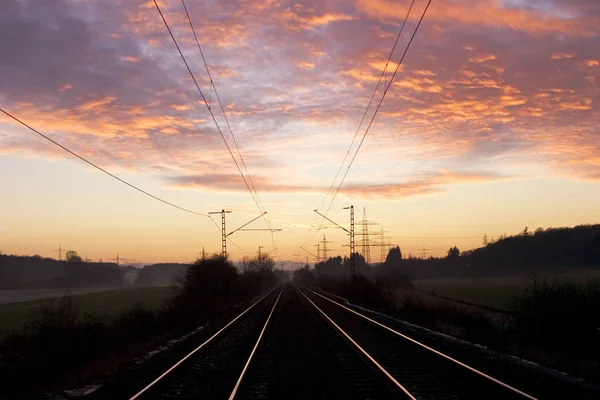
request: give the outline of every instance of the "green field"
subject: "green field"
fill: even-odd
[[[74,303],[75,307],[83,313],[90,313],[99,314],[110,318],[114,318],[136,304],[141,304],[151,309],[158,309],[164,306],[165,300],[173,294],[173,289],[170,287],[135,287],[73,296]],[[46,300],[38,300],[5,304],[0,304],[0,333],[9,330],[19,330],[23,328],[34,310],[44,304],[56,304],[61,298]]]
[[[433,294],[467,302],[505,310],[512,310],[514,305],[514,299],[515,295],[524,289],[530,279],[529,277],[504,277],[500,278],[433,279],[419,280],[414,281],[415,288]],[[561,279],[569,280],[575,282],[581,282],[591,278],[600,278],[600,270],[593,270],[570,273],[563,273],[554,275]]]

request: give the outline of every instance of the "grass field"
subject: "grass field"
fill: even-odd
[[[418,280],[414,281],[415,288],[430,293],[450,298],[467,302],[505,310],[513,310],[514,304],[514,297],[518,293],[526,286],[530,279],[529,277],[501,277],[496,278],[484,278],[444,279],[436,279]],[[579,282],[592,278],[600,278],[600,270],[589,270],[572,273],[564,273],[556,274],[557,278]]]
[[[117,316],[129,308],[136,304],[141,304],[151,309],[158,309],[164,305],[165,300],[171,296],[173,292],[172,287],[138,287],[134,288],[118,289],[95,293],[72,296],[75,305],[82,313],[89,313],[100,314],[108,318],[112,318]],[[5,304],[0,304],[0,334],[9,330],[19,330],[23,328],[31,314],[31,312],[41,305],[50,302],[55,303],[61,299],[55,299],[51,300],[38,300]]]

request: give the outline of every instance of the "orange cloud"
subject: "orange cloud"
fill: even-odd
[[[573,58],[574,55],[570,53],[556,53],[558,54],[553,54],[551,58],[552,60],[567,59]]]
[[[468,172],[455,172],[442,170],[437,173],[400,183],[370,184],[346,184],[340,190],[341,194],[355,198],[390,200],[411,196],[441,192],[444,185],[456,183],[465,183],[486,182],[500,179],[504,179],[508,177],[492,173]],[[234,192],[245,190],[241,177],[236,175],[206,174],[200,175],[180,176],[166,179],[169,183],[179,187],[193,187],[205,190],[218,191],[229,190]],[[328,189],[324,186],[306,186],[283,184],[273,182],[264,177],[254,175],[253,180],[257,190],[266,193],[291,193],[320,194]]]
[[[304,69],[313,69],[315,68],[315,64],[313,63],[303,61],[297,64],[298,67]]]
[[[477,63],[482,63],[488,61],[492,61],[496,59],[496,56],[492,54],[482,54],[484,55],[479,55],[474,57],[470,57],[469,60],[470,62]]]
[[[600,61],[596,60],[586,60],[585,63],[586,66],[591,67],[596,67],[600,66]]]
[[[564,18],[555,12],[513,7],[504,7],[502,2],[494,0],[471,0],[459,2],[448,0],[439,0],[428,10],[427,19],[442,23],[452,23],[473,24],[496,27],[504,27],[519,31],[538,34],[560,33],[578,36],[593,36],[598,34],[598,24],[591,18]],[[409,4],[401,8],[395,0],[356,0],[356,6],[358,10],[372,17],[399,20],[404,18]],[[417,9],[412,15],[413,20],[419,17],[417,15],[421,9]]]

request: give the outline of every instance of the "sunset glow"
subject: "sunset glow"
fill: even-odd
[[[600,176],[600,3],[596,0],[549,0],[530,2],[515,0],[434,0],[328,215],[343,226],[349,223],[348,205],[355,205],[357,222],[366,207],[367,217],[408,254],[440,256],[456,244],[462,251],[480,246],[485,233],[489,238],[535,228],[599,222]],[[152,1],[53,0],[44,2],[7,0],[0,3],[0,107],[60,143],[129,182],[165,200],[200,213],[229,209],[226,222],[231,231],[260,214]],[[344,158],[411,2],[403,0],[265,0],[209,0],[186,2],[227,117],[261,201],[276,232],[235,232],[227,250],[234,261],[263,246],[279,260],[296,260],[300,245],[316,252],[315,243],[326,234],[334,254],[348,255],[346,234],[340,229],[315,230],[310,227],[321,222],[312,210],[326,211],[332,195],[322,202]],[[0,251],[56,257],[59,244],[93,260],[114,258],[117,253],[146,262],[191,261],[200,251],[220,252],[221,233],[207,217],[192,215],[160,203],[109,178],[0,113]],[[180,0],[161,0],[160,5],[234,153],[239,161]],[[427,1],[417,0],[388,69],[395,69]],[[251,227],[266,228],[266,221],[260,219]],[[373,261],[379,261],[379,250],[372,250]]]

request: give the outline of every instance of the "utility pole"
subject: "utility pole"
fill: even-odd
[[[264,246],[260,246],[259,244],[258,249],[258,258],[260,262],[261,259],[261,249],[265,247]]]
[[[116,261],[117,264],[121,263],[120,262],[119,253],[117,253],[116,258],[112,259],[109,259],[109,261]]]
[[[59,245],[59,248],[52,251],[58,251],[59,255],[59,261],[62,261],[62,247],[63,246]]]
[[[383,225],[382,223],[380,239],[381,241],[381,253],[380,262],[382,263],[386,260],[387,254],[389,251],[391,247],[391,238],[387,238],[384,235]]]
[[[222,254],[223,258],[227,258],[227,245],[226,236],[227,238],[226,229],[226,221],[225,214],[227,213],[231,213],[231,211],[223,209],[221,211],[217,212],[209,212],[209,215],[220,214],[221,214],[221,234]]]
[[[321,262],[320,253],[321,255],[320,251],[320,247],[321,243],[320,242],[315,245],[317,248],[317,254],[316,259],[317,257],[317,263],[320,262]]]
[[[351,288],[355,287],[354,286],[355,274],[355,236],[354,232],[355,228],[354,217],[354,208],[352,204],[349,208],[350,210],[350,272]]]
[[[428,250],[430,249],[426,249],[424,245],[423,244],[422,251],[422,259],[425,259],[426,255],[426,250]]]
[[[367,266],[370,262],[370,248],[369,243],[368,222],[366,218],[366,207],[363,207],[362,233],[362,248],[365,259]]]

